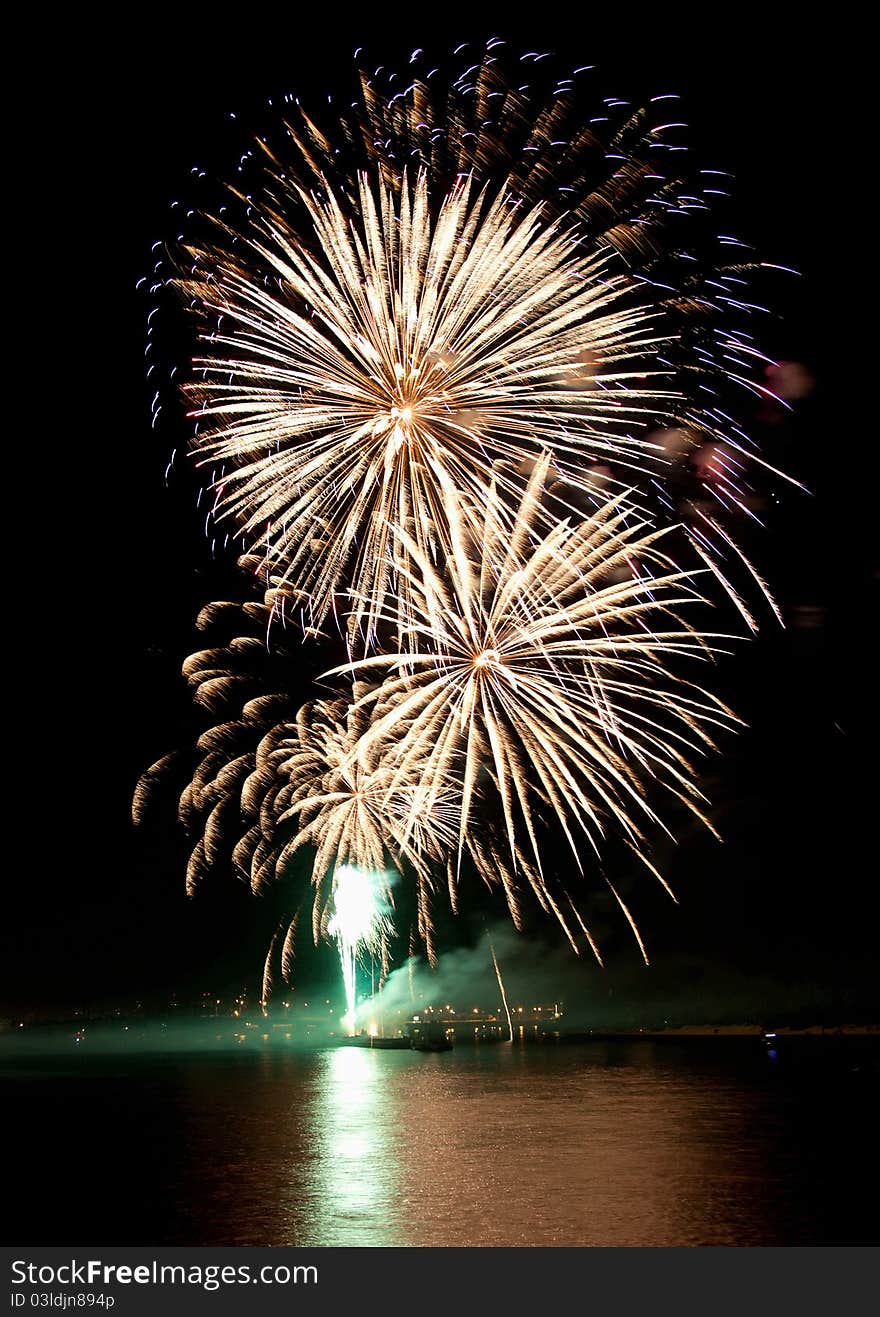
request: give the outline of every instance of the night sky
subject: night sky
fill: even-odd
[[[187,198],[192,164],[231,174],[248,120],[260,127],[265,98],[294,89],[306,105],[347,87],[353,48],[364,44],[379,62],[402,67],[415,45],[444,52],[460,41],[499,34],[521,49],[554,49],[568,65],[598,64],[597,87],[637,100],[678,91],[696,166],[733,170],[735,199],[723,221],[768,259],[802,271],[761,286],[775,313],[759,324],[762,347],[779,359],[805,362],[817,386],[768,455],[811,488],[809,496],[783,487],[758,557],[789,622],[783,633],[767,613],[765,631],[722,674],[723,687],[750,727],[713,767],[707,784],[726,843],[692,832],[660,858],[683,904],[672,910],[644,879],[633,902],[655,964],[639,971],[626,929],[613,924],[605,978],[589,964],[565,968],[569,996],[604,994],[608,983],[644,1002],[664,993],[693,998],[693,1019],[723,1007],[725,993],[758,1009],[766,995],[818,1015],[865,1018],[879,1005],[872,965],[880,905],[872,862],[875,801],[867,726],[873,697],[867,642],[875,601],[869,528],[876,496],[869,468],[873,421],[846,325],[866,296],[857,131],[859,79],[843,37],[741,9],[723,19],[565,23],[391,21],[350,27],[330,12],[323,26],[249,15],[247,31],[160,24],[131,38],[82,25],[55,36],[57,69],[31,54],[34,96],[49,112],[24,171],[20,213],[26,220],[9,258],[26,266],[25,410],[12,439],[21,456],[21,483],[7,486],[7,504],[26,508],[23,536],[6,536],[13,589],[7,707],[24,712],[24,736],[9,766],[22,791],[9,830],[3,950],[8,1011],[255,984],[273,913],[221,874],[204,900],[189,903],[182,889],[187,847],[175,824],[173,798],[155,806],[140,835],[129,824],[130,795],[138,776],[158,755],[189,744],[197,727],[178,668],[193,644],[192,617],[206,600],[230,596],[235,572],[208,556],[190,482],[182,473],[163,481],[170,450],[184,432],[178,419],[151,431],[143,358],[148,301],[134,286],[152,268],[151,244],[170,235],[169,201]]]

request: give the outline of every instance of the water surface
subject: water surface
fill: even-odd
[[[339,1048],[300,1053],[272,1050],[226,1054],[48,1058],[1,1058],[6,1104],[4,1127],[19,1165],[7,1191],[5,1240],[23,1243],[405,1246],[720,1245],[863,1243],[877,1241],[876,1075],[856,1064],[773,1064],[754,1041],[726,1040],[709,1044],[627,1041],[535,1046],[481,1045],[437,1055]]]

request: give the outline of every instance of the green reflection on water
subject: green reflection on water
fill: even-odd
[[[388,1055],[354,1047],[338,1047],[321,1055],[312,1093],[311,1129],[313,1149],[306,1189],[310,1209],[304,1222],[301,1205],[296,1214],[299,1220],[296,1243],[350,1246],[393,1245],[406,1242],[392,1211],[401,1179],[400,1161],[395,1146],[395,1124],[388,1089]]]

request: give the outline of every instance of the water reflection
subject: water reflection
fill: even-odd
[[[318,1072],[308,1119],[313,1154],[309,1161],[310,1172],[303,1185],[300,1167],[292,1167],[292,1195],[282,1209],[291,1227],[290,1244],[315,1245],[394,1245],[408,1242],[399,1232],[394,1219],[400,1178],[395,1135],[393,1103],[389,1103],[387,1055],[349,1046],[323,1053],[317,1060]],[[303,1200],[309,1205],[309,1213],[302,1214]]]
[[[753,1245],[869,1242],[877,1237],[873,1186],[878,1167],[874,1127],[877,1087],[870,1074],[791,1073],[762,1054],[725,1043],[712,1048],[597,1043],[581,1047],[474,1046],[443,1055],[341,1048],[323,1052],[142,1059],[111,1070],[80,1053],[64,1072],[22,1074],[9,1127],[20,1130],[28,1161],[16,1207],[21,1242],[270,1245]],[[89,1147],[92,1195],[84,1200],[76,1148]],[[38,1190],[52,1179],[52,1196]]]
[[[449,1068],[444,1057],[428,1058],[418,1071],[396,1076],[388,1097],[406,1110],[406,1155],[401,1168],[403,1196],[408,1203],[407,1240],[410,1244],[552,1245],[727,1244],[759,1242],[772,1225],[761,1205],[770,1177],[770,1203],[775,1199],[764,1126],[767,1116],[759,1091],[748,1095],[724,1076],[683,1073],[662,1065],[648,1067],[597,1052],[590,1058],[556,1054],[536,1067],[534,1052],[497,1048],[488,1061],[477,1053]]]

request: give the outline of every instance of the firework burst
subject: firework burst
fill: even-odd
[[[706,604],[693,572],[679,570],[663,543],[669,536],[632,522],[627,508],[612,500],[590,520],[540,531],[542,495],[550,460],[547,454],[538,463],[518,510],[515,535],[508,534],[488,501],[479,542],[467,541],[464,522],[456,525],[457,492],[447,489],[453,548],[442,572],[401,529],[413,567],[407,576],[412,610],[402,651],[355,661],[343,670],[361,676],[383,669],[386,680],[354,707],[377,706],[361,747],[367,754],[372,742],[391,744],[392,784],[415,773],[427,784],[426,805],[450,778],[461,783],[458,854],[470,836],[478,778],[490,778],[504,819],[508,860],[498,875],[511,895],[511,913],[519,916],[510,875],[524,873],[543,906],[553,909],[574,942],[569,926],[544,877],[539,835],[545,809],[562,826],[579,868],[582,839],[598,853],[611,819],[648,864],[643,824],[661,822],[644,788],[653,779],[706,821],[693,758],[713,746],[712,732],[736,721],[723,704],[673,670],[679,658],[709,659],[727,638],[694,628],[680,614]]]
[[[264,638],[271,614],[266,605],[215,603],[202,610],[198,622],[203,631],[232,626],[235,634],[191,655],[182,666],[196,704],[217,720],[197,740],[199,759],[180,795],[178,817],[195,840],[187,868],[187,891],[193,896],[209,871],[222,862],[230,864],[258,895],[280,883],[287,906],[300,908],[311,886],[313,936],[329,940],[336,907],[337,876],[341,868],[373,875],[381,908],[390,913],[394,909],[393,887],[401,878],[414,885],[416,931],[433,961],[431,900],[439,882],[447,883],[448,858],[453,854],[459,832],[456,783],[430,791],[414,759],[408,779],[390,772],[388,747],[372,738],[368,750],[363,738],[370,720],[359,704],[369,689],[362,682],[333,699],[313,701],[296,710],[291,687],[297,684],[300,665],[297,651],[284,647],[278,634],[270,651]],[[142,823],[150,798],[175,771],[180,757],[174,753],[159,760],[140,778],[132,804],[135,823]],[[391,919],[378,919],[368,949],[387,970]],[[292,964],[293,924],[284,923],[273,939],[266,972],[285,933],[282,968],[285,979]]]
[[[543,222],[539,209],[521,216],[501,198],[485,210],[467,182],[461,182],[432,217],[424,175],[395,198],[360,181],[358,222],[348,220],[336,199],[303,198],[322,261],[276,223],[254,252],[277,277],[274,291],[231,268],[200,292],[230,328],[212,336],[212,355],[196,362],[204,378],[190,390],[199,401],[199,451],[226,473],[220,510],[228,510],[254,539],[264,527],[265,571],[274,586],[302,602],[311,625],[323,622],[337,593],[349,584],[354,598],[369,598],[367,633],[406,577],[398,571],[402,544],[393,527],[405,525],[421,551],[449,548],[449,533],[439,476],[478,504],[492,479],[515,492],[521,465],[549,446],[566,481],[589,494],[584,462],[601,458],[642,469],[648,449],[634,435],[667,399],[666,372],[656,361],[663,339],[649,310],[632,299],[632,286],[609,272],[607,255],[580,253],[569,231]]]
[[[707,220],[720,175],[687,183],[664,96],[639,109],[611,98],[587,122],[576,76],[552,79],[537,52],[512,63],[493,42],[447,86],[414,55],[407,84],[364,73],[352,108],[324,124],[292,105],[280,146],[261,137],[239,166],[258,169],[178,241],[175,278],[198,320],[201,345],[185,389],[195,422],[192,448],[213,492],[212,510],[245,544],[242,565],[262,583],[265,603],[242,608],[260,632],[193,655],[183,667],[197,702],[220,720],[199,740],[200,762],[181,798],[181,819],[200,834],[188,867],[190,891],[232,842],[231,861],[256,891],[298,872],[312,888],[314,937],[339,941],[350,989],[359,947],[387,960],[396,882],[415,887],[418,932],[432,957],[431,904],[443,876],[454,910],[463,863],[504,895],[518,927],[524,888],[558,918],[576,949],[582,936],[600,952],[575,902],[541,855],[548,829],[561,829],[578,864],[615,830],[650,869],[648,831],[664,826],[658,796],[671,795],[708,823],[699,781],[699,760],[735,716],[687,674],[689,661],[710,661],[729,639],[704,626],[711,587],[721,589],[755,630],[736,575],[748,574],[769,594],[738,546],[734,520],[756,516],[752,473],[764,465],[735,419],[737,391],[762,392],[753,375],[766,362],[740,321],[751,312],[741,243],[713,234]],[[337,692],[299,708],[285,625],[293,617],[306,638],[331,635],[330,616],[342,627],[348,659],[330,672]],[[265,999],[280,938],[286,977],[296,923],[279,925],[266,962]],[[135,809],[171,766],[163,759],[141,781]],[[271,649],[282,653],[280,681],[255,672]],[[355,936],[345,908],[373,911]],[[370,902],[357,901],[355,875],[369,875]],[[643,947],[630,910],[605,878]]]
[[[347,116],[324,130],[304,113],[286,125],[286,150],[258,142],[263,173],[251,191],[237,194],[245,209],[238,225],[222,214],[207,237],[186,244],[178,284],[201,319],[203,346],[187,389],[196,423],[195,454],[212,479],[215,514],[235,525],[249,550],[248,564],[307,628],[320,628],[343,594],[350,639],[374,644],[377,612],[406,591],[406,549],[392,528],[402,525],[421,551],[447,553],[450,539],[438,472],[478,507],[491,481],[515,503],[537,453],[550,450],[568,503],[584,514],[603,501],[607,488],[638,490],[637,504],[664,525],[678,520],[665,482],[672,465],[657,429],[676,427],[686,451],[715,442],[721,465],[707,489],[722,518],[748,506],[751,446],[724,408],[730,387],[760,388],[750,377],[765,358],[728,321],[749,309],[742,297],[744,266],[719,269],[717,259],[666,233],[672,216],[701,217],[709,194],[692,195],[674,171],[660,172],[672,128],[650,109],[608,113],[608,140],[600,140],[598,123],[575,128],[573,84],[565,78],[536,99],[523,84],[505,87],[495,45],[439,99],[415,71],[407,90],[385,95],[374,80],[362,79],[359,124]],[[695,548],[714,561],[731,550],[713,516],[693,516]]]
[[[262,796],[260,809],[266,842],[282,834],[287,824],[296,828],[290,840],[278,849],[273,870],[280,877],[303,846],[311,849],[310,876],[314,891],[314,933],[326,937],[333,914],[338,871],[343,868],[384,877],[383,900],[392,909],[394,880],[404,874],[414,879],[417,890],[419,934],[430,949],[430,896],[456,840],[458,816],[451,782],[428,787],[422,764],[412,757],[408,773],[391,772],[388,746],[375,736],[365,737],[368,720],[361,702],[368,690],[361,684],[348,699],[315,702],[302,708],[293,727],[277,727],[258,752],[256,772],[244,788],[243,801],[252,808],[256,792]],[[381,929],[384,965],[385,929]]]

